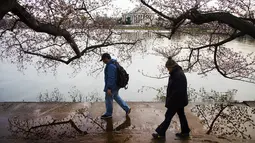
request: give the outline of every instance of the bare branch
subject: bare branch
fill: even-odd
[[[5,30],[1,32],[0,37],[2,37],[5,32],[9,31],[13,31],[17,24],[20,20],[21,19],[16,19],[13,24],[11,28],[5,29]]]
[[[205,114],[199,107],[199,105],[197,105],[195,106],[198,111],[202,117],[203,117],[208,128],[210,127],[210,125],[208,119],[207,119]]]
[[[237,29],[242,32],[246,34],[251,36],[251,37],[255,38],[255,29],[254,25],[249,22],[231,14],[227,12],[217,12],[207,13],[199,12],[198,9],[198,5],[188,10],[176,18],[170,17],[164,14],[147,3],[143,0],[141,0],[142,3],[156,13],[161,16],[167,19],[171,22],[173,22],[173,25],[171,29],[172,31],[172,35],[171,33],[170,38],[185,20],[187,19],[191,20],[192,23],[199,25],[212,22],[217,21],[220,23],[222,23],[226,24],[234,29]]]
[[[30,128],[29,128],[28,132],[32,131],[31,130],[43,127],[52,126],[66,124],[70,124],[75,130],[81,134],[89,134],[85,131],[83,131],[79,129],[71,119],[67,121],[62,121],[56,122],[56,120],[54,120],[50,123],[36,126],[34,126]]]
[[[84,118],[88,118],[99,127],[104,131],[106,130],[97,122],[91,117],[86,116],[84,113],[81,113],[81,114]]]
[[[240,17],[240,19],[252,22],[254,25],[255,23],[255,19],[253,18],[244,18]]]
[[[55,57],[51,55],[45,55],[38,53],[31,52],[29,51],[24,51],[26,50],[22,51],[27,54],[28,54],[40,57],[47,59],[58,61],[63,63],[68,64],[67,61],[65,61],[57,57]]]
[[[146,74],[142,71],[137,71],[140,72],[143,76],[156,79],[162,79],[169,78],[169,75],[165,75],[161,74],[157,76],[153,76]]]
[[[209,129],[206,133],[206,134],[210,134],[213,128],[215,121],[220,117],[222,112],[229,106],[227,105],[225,106],[221,105],[221,107],[220,105],[221,109],[214,118],[210,125]]]
[[[153,7],[147,3],[143,0],[141,0],[141,4],[142,3],[156,13],[161,16],[170,21],[174,21],[175,19],[171,17],[169,17],[164,14]]]
[[[91,19],[91,20],[95,21],[91,14],[90,13],[87,9],[85,4],[83,0],[82,7],[81,8],[77,8],[74,10],[83,10],[88,14]],[[95,10],[95,9],[94,8],[94,10]]]
[[[59,28],[51,24],[47,23],[41,23],[37,20],[30,14],[28,13],[24,7],[23,7],[18,3],[16,3],[14,9],[12,9],[12,12],[18,16],[22,22],[23,22],[29,27],[34,30],[38,32],[44,32],[50,34],[54,36],[63,36],[70,45],[78,57],[81,57],[81,54],[79,49],[76,43],[72,37],[71,36],[71,35],[67,30]]]
[[[236,77],[232,77],[228,76],[228,74],[222,70],[220,68],[217,61],[217,56],[218,48],[219,47],[215,46],[214,55],[214,64],[217,71],[224,77],[229,79],[242,81],[250,83],[255,83],[255,81],[249,80],[245,80],[242,78],[249,78],[247,77],[243,76],[245,77],[240,76],[240,75]]]
[[[60,59],[63,57],[58,57],[50,55],[45,55],[38,53],[31,52],[29,51],[24,51],[26,50],[22,51],[27,54],[38,56],[43,58],[52,60],[61,62],[67,64],[68,64],[77,59],[81,57],[78,56],[75,56],[66,60]],[[81,52],[81,56],[82,56],[86,53],[94,50],[95,49],[111,46],[116,45],[134,45],[139,41],[134,41],[136,42],[126,42],[110,43],[107,44],[103,43],[98,45],[94,45],[87,47]]]
[[[243,33],[247,34],[254,38],[255,38],[255,28],[252,24],[241,19],[240,18],[233,15],[229,13],[222,12],[208,13],[202,14],[197,11],[198,10],[193,10],[188,16],[187,14],[187,19],[190,19],[193,23],[198,24],[198,25],[215,21],[217,21],[221,23],[224,23],[235,29],[237,29]]]
[[[240,32],[232,34],[229,38],[223,40],[217,43],[206,45],[199,47],[195,48],[191,48],[194,50],[203,49],[209,47],[217,47],[231,41],[237,38],[246,35],[242,32]]]
[[[6,1],[1,1],[0,10],[1,8],[0,13],[0,19],[2,19],[13,7],[14,3],[16,3],[16,0],[8,0]]]

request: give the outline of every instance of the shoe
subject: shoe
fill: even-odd
[[[101,119],[105,119],[112,118],[112,116],[110,115],[103,115],[102,114]]]
[[[165,136],[160,135],[157,133],[153,133],[152,135],[154,139],[163,139],[164,141],[165,137]]]
[[[129,115],[131,112],[131,108],[129,108],[129,109],[126,113],[126,115]]]
[[[176,135],[175,133],[176,137],[183,138],[189,138],[190,136],[190,134],[188,133],[176,133]]]

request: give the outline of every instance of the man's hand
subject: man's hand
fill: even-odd
[[[107,91],[107,95],[110,95],[111,97],[112,93],[110,89],[109,88]]]

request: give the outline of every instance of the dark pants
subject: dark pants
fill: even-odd
[[[165,120],[160,124],[156,130],[157,133],[162,136],[165,136],[165,134],[167,130],[174,115],[177,113],[179,117],[181,126],[181,133],[189,133],[190,131],[186,117],[184,111],[184,107],[180,108],[170,109],[167,109],[165,116]]]

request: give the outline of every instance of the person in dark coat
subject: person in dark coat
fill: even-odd
[[[181,67],[170,57],[169,57],[167,62],[166,62],[165,66],[168,70],[170,75],[168,83],[166,100],[165,105],[167,109],[166,113],[165,114],[165,119],[158,127],[155,131],[157,132],[152,134],[152,137],[156,139],[165,138],[166,132],[174,115],[177,113],[179,117],[181,126],[181,133],[176,133],[177,138],[178,137],[189,137],[190,128],[189,128],[187,120],[184,111],[184,107],[188,105],[187,84],[186,76],[185,75]]]

